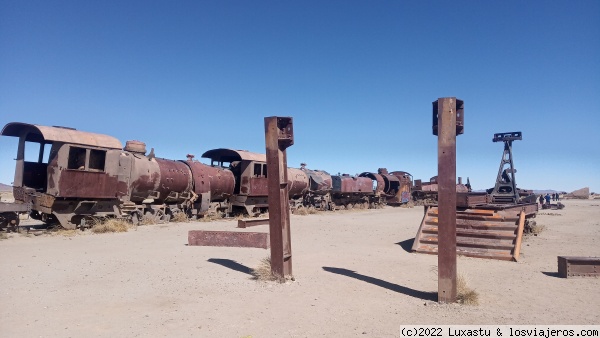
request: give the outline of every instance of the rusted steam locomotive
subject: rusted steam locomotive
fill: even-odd
[[[89,226],[90,217],[111,217],[127,219],[136,224],[144,217],[166,222],[174,215],[182,212],[191,217],[198,217],[213,213],[229,214],[242,211],[254,216],[268,209],[266,155],[231,149],[216,149],[205,152],[202,156],[211,160],[211,166],[194,160],[194,155],[188,155],[187,160],[176,161],[155,157],[153,148],[147,155],[145,143],[129,140],[124,147],[115,137],[79,131],[71,128],[42,126],[20,123],[9,123],[3,129],[0,135],[19,137],[13,192],[16,203],[9,205],[5,203],[0,204],[0,225],[18,225],[19,220],[15,212],[28,211],[32,218],[49,223],[57,223],[68,229]],[[332,210],[357,206],[372,207],[388,202],[394,204],[407,202],[412,182],[409,174],[402,172],[388,173],[384,169],[376,173],[364,173],[356,177],[345,175],[330,175],[324,171],[308,170],[303,165],[300,169],[288,168],[290,204],[293,210],[310,207],[326,210]]]
[[[196,161],[175,161],[155,157],[153,150],[147,156],[144,143],[129,140],[124,148],[118,140],[110,136],[78,131],[70,128],[41,126],[19,123],[8,123],[2,131],[2,135],[19,137],[13,192],[16,203],[29,205],[31,217],[48,223],[57,222],[67,229],[85,225],[90,216],[126,218],[137,224],[142,217],[152,217],[157,220],[167,221],[176,212],[199,214],[207,212],[211,201],[216,208],[230,196],[234,187],[233,175],[230,171],[211,167]]]

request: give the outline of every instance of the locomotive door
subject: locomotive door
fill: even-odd
[[[249,167],[252,171],[249,181],[249,191],[248,195],[253,196],[267,196],[268,194],[267,166],[265,163],[255,162],[251,162],[251,166]]]

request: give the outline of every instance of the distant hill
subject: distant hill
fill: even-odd
[[[559,191],[548,189],[541,190],[533,189],[534,194],[538,195],[543,194],[547,194],[560,193],[564,194],[567,192],[561,191]],[[474,190],[474,192],[486,192],[486,190],[485,189],[482,189],[478,190]]]
[[[0,191],[8,191],[12,192],[13,189],[12,186],[0,183]]]

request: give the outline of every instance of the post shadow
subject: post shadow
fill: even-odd
[[[396,244],[401,246],[403,250],[404,250],[409,253],[412,253],[412,248],[415,238],[411,238],[400,242],[394,244]]]
[[[252,269],[235,261],[229,259],[211,258],[206,261],[213,263],[226,267],[230,269],[250,275],[252,275]]]
[[[360,274],[350,270],[342,268],[330,267],[322,267],[322,269],[328,272],[346,276],[360,280],[389,290],[407,295],[413,297],[425,300],[437,301],[437,292],[427,292],[416,290],[396,284],[392,283],[376,278]]]

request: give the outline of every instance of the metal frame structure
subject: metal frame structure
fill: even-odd
[[[517,171],[514,167],[512,155],[512,142],[515,140],[522,140],[522,132],[508,132],[506,133],[498,133],[494,134],[493,142],[504,142],[504,149],[497,177],[495,186],[491,194],[491,203],[505,203],[514,204],[519,201],[519,194],[516,187],[515,174]]]

